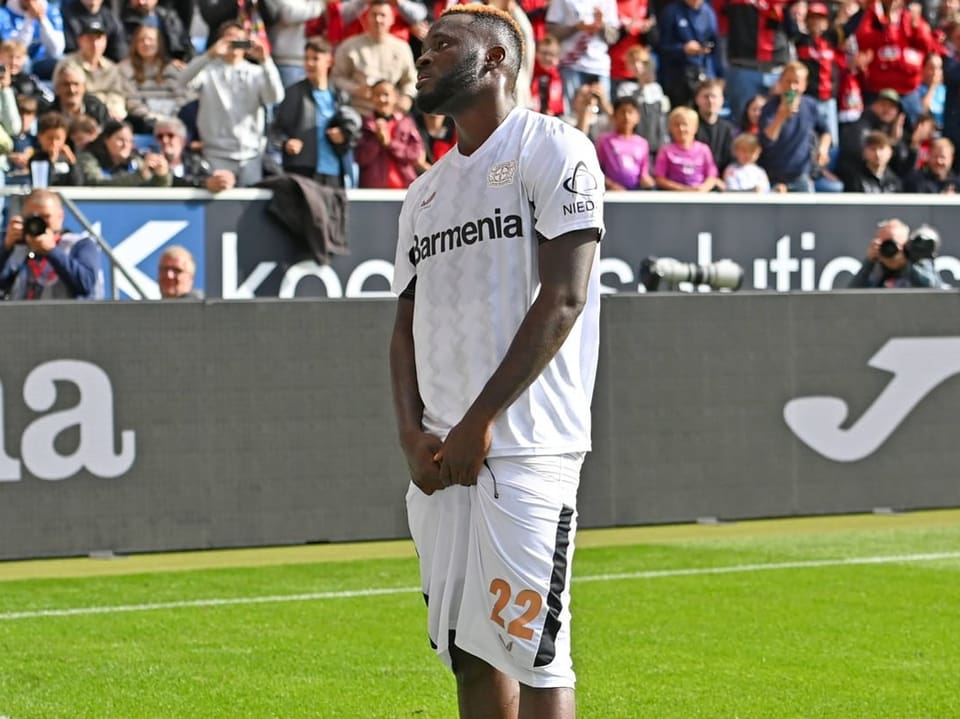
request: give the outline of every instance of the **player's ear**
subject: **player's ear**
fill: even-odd
[[[484,64],[486,69],[490,70],[502,65],[506,57],[506,49],[500,46],[494,46],[487,51]]]

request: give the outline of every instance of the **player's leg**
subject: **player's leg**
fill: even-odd
[[[459,648],[516,680],[520,686],[520,716],[566,719],[574,714],[573,689],[575,680],[570,653],[569,583],[576,525],[576,494],[583,454],[561,456],[490,458],[472,495],[471,536],[456,643]]]
[[[458,701],[460,719],[517,719],[519,706],[520,688],[518,682],[493,667],[488,663],[460,649],[454,644],[451,648],[453,667],[457,681]]]
[[[521,685],[520,694],[520,710],[517,719],[573,719],[576,715],[575,694],[573,688],[537,688]]]

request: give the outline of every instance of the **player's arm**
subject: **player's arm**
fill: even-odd
[[[521,323],[502,361],[462,419],[448,434],[441,450],[440,482],[445,486],[453,484],[471,485],[476,483],[478,474],[491,445],[493,421],[523,393],[558,352],[586,303],[590,275],[599,239],[599,229],[582,229],[569,232],[540,244],[538,249],[540,291]]]
[[[439,465],[432,459],[441,446],[440,438],[422,431],[423,406],[416,374],[413,326],[414,300],[411,289],[400,296],[398,301],[395,322],[390,345],[390,363],[393,400],[401,447],[407,461],[412,481],[427,495],[443,487],[439,481]]]

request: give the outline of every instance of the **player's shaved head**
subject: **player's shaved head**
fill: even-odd
[[[510,14],[493,6],[471,3],[472,4],[450,6],[440,18],[469,17],[469,27],[477,32],[488,47],[497,46],[503,47],[506,53],[503,66],[508,72],[511,81],[515,81],[520,69],[524,50],[524,37],[519,25]]]

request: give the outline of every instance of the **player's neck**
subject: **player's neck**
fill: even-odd
[[[459,152],[466,157],[474,153],[495,131],[506,118],[515,106],[513,99],[501,96],[497,98],[491,103],[477,103],[472,107],[454,116],[457,131]]]

